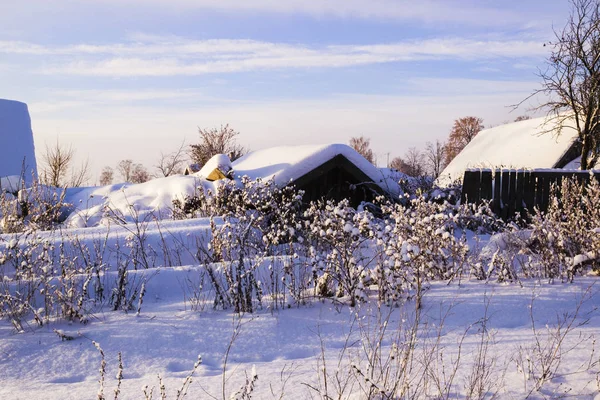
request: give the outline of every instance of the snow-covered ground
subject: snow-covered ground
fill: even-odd
[[[242,196],[227,198],[224,207],[204,203],[219,217],[172,220],[173,200],[193,195],[199,186],[218,191],[218,184],[197,176],[175,176],[141,184],[69,189],[64,200],[74,205],[66,221],[49,231],[38,231],[32,218],[22,227],[26,232],[0,235],[0,337],[0,399],[123,399],[156,398],[237,399],[494,398],[597,398],[600,388],[600,357],[595,344],[600,335],[600,294],[596,275],[575,276],[574,283],[565,283],[576,264],[561,265],[554,280],[530,277],[546,274],[532,248],[516,248],[513,242],[533,236],[533,231],[520,231],[510,237],[463,231],[456,213],[461,212],[472,229],[488,229],[494,223],[482,214],[418,199],[407,209],[398,205],[382,206],[386,220],[341,204],[311,205],[302,215],[296,213],[298,194],[281,191],[270,197],[253,186]],[[305,158],[282,160],[270,156],[271,168],[262,169],[251,155],[231,165],[235,171],[286,183],[291,172],[298,176],[317,159],[347,151],[334,146],[305,149]],[[250,297],[252,312],[234,313],[237,302]],[[515,278],[511,266],[523,261],[531,269]],[[421,308],[417,308],[420,283],[425,287]],[[231,299],[218,302],[217,286]],[[321,297],[329,292],[342,292],[346,297]],[[349,292],[359,299],[352,308]],[[542,239],[555,239],[545,232]]]
[[[379,312],[373,302],[356,309],[327,301],[317,301],[304,307],[273,311],[266,309],[240,318],[226,311],[193,311],[183,297],[187,279],[193,279],[195,268],[177,268],[145,272],[152,275],[141,313],[99,312],[86,325],[57,323],[17,334],[7,322],[0,325],[0,399],[92,399],[99,388],[101,356],[91,341],[99,342],[107,361],[105,391],[108,399],[117,385],[118,352],[122,353],[124,371],[121,392],[122,399],[143,398],[142,387],[153,387],[158,398],[160,375],[172,399],[200,354],[203,359],[188,390],[188,398],[224,398],[239,390],[254,367],[258,376],[253,398],[320,398],[314,388],[324,390],[322,374],[329,375],[329,394],[337,399],[336,379],[344,380],[357,376],[347,363],[366,368],[369,350],[379,331],[373,327]],[[426,294],[413,368],[422,371],[428,356],[442,379],[441,362],[449,375],[456,366],[459,370],[449,391],[450,397],[464,397],[469,384],[469,378],[478,365],[489,373],[483,389],[504,398],[523,398],[531,391],[531,398],[554,398],[564,394],[576,398],[593,398],[598,391],[598,356],[594,352],[594,340],[600,333],[599,296],[595,278],[584,278],[571,285],[550,285],[527,281],[523,286],[467,282],[435,285]],[[388,329],[381,344],[384,359],[391,350],[390,342],[397,334],[402,338],[413,317],[407,310],[382,307],[381,317],[388,320]],[[555,357],[557,375],[538,392],[528,370],[540,368],[542,357]],[[365,380],[358,377],[341,390],[344,398],[365,398]],[[547,345],[566,329],[563,320],[572,325],[556,355]],[[533,321],[544,352],[537,354]],[[54,331],[58,329],[75,340],[63,341]],[[483,345],[487,347],[483,365],[477,362]],[[437,393],[430,379],[430,392]]]
[[[168,398],[176,398],[199,355],[203,358],[187,390],[187,398],[231,398],[258,374],[251,397],[258,399],[281,398],[367,398],[371,382],[386,388],[396,382],[410,383],[412,394],[421,399],[426,393],[434,397],[467,398],[471,389],[480,388],[485,397],[514,398],[553,398],[565,395],[577,398],[595,398],[600,389],[600,362],[595,341],[600,335],[600,295],[596,276],[578,277],[573,284],[531,280],[510,284],[477,281],[466,276],[451,282],[434,282],[425,295],[414,343],[410,338],[416,319],[413,299],[398,307],[379,306],[374,296],[354,309],[335,299],[312,299],[304,306],[274,309],[267,299],[255,313],[238,316],[229,310],[212,310],[213,291],[198,289],[203,267],[194,264],[191,254],[175,267],[152,267],[130,272],[129,282],[146,282],[146,291],[140,313],[131,312],[112,311],[108,304],[91,312],[86,324],[56,321],[39,328],[31,320],[19,334],[7,320],[0,323],[0,398],[21,399],[96,399],[101,386],[101,356],[93,341],[102,348],[105,356],[104,396],[111,399],[118,384],[118,352],[122,355],[123,368],[119,399],[144,399],[143,387],[154,388],[154,398],[160,398],[161,376]],[[182,221],[164,221],[159,225],[149,224],[145,232],[147,242],[157,248],[165,236],[172,235],[182,242],[208,234],[209,222],[206,218]],[[132,226],[63,230],[61,237],[75,238],[91,248],[95,240],[107,236],[112,248],[132,235]],[[400,364],[406,361],[411,373],[404,378]],[[56,233],[44,235],[40,239],[57,240]],[[105,274],[108,281],[117,279],[115,271]],[[387,381],[378,375],[388,374]],[[375,367],[368,369],[369,359]]]

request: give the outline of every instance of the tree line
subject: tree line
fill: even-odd
[[[198,128],[200,138],[198,143],[187,145],[183,141],[177,149],[167,153],[161,152],[150,170],[145,166],[131,159],[120,160],[115,167],[106,166],[102,169],[98,181],[99,185],[107,185],[118,182],[141,183],[154,179],[183,173],[186,166],[193,165],[198,169],[216,154],[228,154],[232,161],[244,155],[248,150],[237,143],[237,137],[240,133],[225,123],[218,128]],[[47,145],[41,159],[41,170],[39,176],[41,184],[57,187],[77,187],[89,184],[91,176],[88,160],[76,165],[75,159],[75,152],[72,148],[57,141],[52,145]]]
[[[473,116],[466,116],[455,120],[446,141],[438,139],[426,143],[424,150],[416,147],[411,147],[401,156],[397,156],[387,162],[387,167],[394,169],[413,177],[423,177],[428,176],[436,179],[446,167],[484,127],[482,118]],[[353,148],[370,162],[376,164],[375,156],[370,146],[370,139],[364,136],[350,138],[349,145]],[[526,114],[516,118],[515,122],[530,119]]]

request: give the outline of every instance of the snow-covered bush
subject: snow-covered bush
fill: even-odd
[[[451,207],[453,210],[457,227],[464,230],[469,230],[479,234],[488,234],[505,231],[507,227],[506,223],[495,215],[489,206],[489,203],[483,202],[476,204],[470,204],[470,203],[455,205]]]
[[[598,206],[600,199],[600,185],[596,179],[591,179],[589,185],[584,185],[572,180],[564,179],[560,187],[556,186],[552,189],[554,195],[550,197],[548,209],[545,213],[536,210],[531,222],[532,232],[529,247],[541,265],[539,277],[547,278],[551,280],[558,278],[572,280],[574,275],[583,270],[585,265],[590,265],[596,269],[600,258],[600,210]]]
[[[42,185],[35,181],[30,188],[20,190],[17,195],[7,192],[0,192],[0,233],[10,233],[21,232],[28,228],[39,230],[47,230],[56,226],[65,219],[67,211],[70,205],[64,202],[65,190]]]
[[[317,295],[330,296],[334,293],[339,297],[344,296],[349,296],[351,306],[355,305],[357,300],[365,300],[364,284],[375,258],[369,246],[372,231],[373,215],[367,211],[358,211],[349,206],[349,200],[343,200],[337,203],[330,200],[313,202],[304,213],[304,225],[306,233],[309,238],[309,250],[311,263],[314,267],[314,274],[318,276]]]
[[[31,314],[40,326],[55,317],[69,321],[86,322],[98,298],[90,292],[102,292],[103,284],[100,280],[101,263],[91,263],[84,253],[75,254],[74,246],[66,246],[64,241],[58,245],[30,230],[25,233],[14,234],[4,246],[0,246],[0,315],[8,317],[19,331],[22,327],[19,319]]]
[[[462,182],[458,181],[455,181],[451,183],[444,186],[438,186],[434,183],[429,189],[423,192],[423,196],[430,201],[442,203],[443,202],[447,202],[451,204],[457,204],[461,198],[462,188]]]
[[[441,204],[429,202],[422,196],[411,200],[409,206],[391,204],[383,207],[385,218],[373,235],[386,255],[372,272],[373,279],[377,282],[380,300],[388,303],[397,301],[399,294],[409,289],[414,290],[418,308],[428,280],[451,279],[456,275],[461,274],[467,265],[468,255],[468,246],[464,237],[456,237],[455,232],[457,217],[454,213],[454,207],[447,203]]]
[[[240,187],[234,182],[225,182],[215,194],[202,194],[199,213],[214,216],[219,215],[224,222],[218,226],[211,218],[212,236],[208,250],[199,249],[199,260],[206,266],[208,275],[215,290],[215,306],[225,308],[231,306],[238,312],[253,312],[253,301],[261,303],[265,289],[257,274],[257,269],[265,263],[265,259],[283,254],[288,255],[294,254],[293,243],[296,239],[296,232],[300,228],[299,217],[302,195],[291,187],[278,188],[273,181],[252,180],[243,176]],[[274,293],[266,293],[272,299],[280,298],[281,291],[288,285],[297,296],[298,288],[305,286],[297,282],[293,268],[288,264],[283,271],[284,286],[270,285]]]

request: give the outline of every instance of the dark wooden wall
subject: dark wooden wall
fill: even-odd
[[[293,182],[296,188],[304,191],[303,202],[306,204],[321,199],[329,199],[337,201],[344,199],[349,199],[351,206],[356,207],[363,201],[370,202],[379,194],[383,194],[383,190],[359,169],[342,155],[337,156],[311,171]]]
[[[317,177],[310,182],[296,188],[304,191],[303,202],[307,203],[321,199],[329,199],[337,201],[344,199],[349,199],[351,206],[356,207],[363,201],[371,202],[374,198],[373,190],[363,182],[359,182],[355,177],[342,168],[335,167]]]
[[[527,210],[531,212],[536,207],[542,211],[547,211],[550,198],[552,184],[560,184],[563,178],[575,179],[581,183],[586,182],[593,176],[598,180],[598,175],[591,175],[589,171],[534,170],[482,169],[471,169],[465,171],[463,183],[461,202],[476,203],[483,201],[491,201],[491,208],[495,214],[504,219],[512,217],[516,212],[524,216]]]

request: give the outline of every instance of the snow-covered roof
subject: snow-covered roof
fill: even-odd
[[[0,148],[3,152],[0,156],[0,182],[4,187],[15,180],[7,177],[18,177],[24,174],[24,178],[29,181],[32,177],[32,174],[37,174],[37,170],[34,147],[33,134],[31,126],[31,121],[27,105],[24,103],[12,100],[0,99]]]
[[[207,174],[215,168],[229,169],[228,157],[224,155],[215,155],[200,172],[187,176],[179,175],[156,179],[140,184],[121,184],[97,187],[67,189],[65,201],[73,205],[74,209],[65,223],[71,227],[88,227],[111,223],[111,219],[106,217],[107,211],[121,216],[125,221],[132,222],[137,218],[143,220],[150,218],[165,218],[170,216],[174,199],[181,199],[194,194],[198,187],[215,192],[223,181],[207,181]],[[283,186],[295,180],[339,155],[343,155],[373,181],[391,194],[397,195],[401,193],[400,187],[391,175],[383,173],[350,147],[341,144],[314,146],[296,146],[278,147],[252,152],[232,163],[235,179],[245,175],[253,179],[260,178],[264,180],[274,179],[276,184]]]
[[[558,137],[551,133],[544,133],[552,127],[552,122],[545,123],[547,118],[543,117],[508,124],[481,131],[452,161],[444,170],[438,179],[438,183],[443,184],[462,178],[466,168],[492,168],[496,167],[517,168],[552,168],[570,148],[577,136],[575,131],[566,126]]]
[[[236,177],[246,175],[253,179],[260,178],[265,180],[272,179],[279,185],[285,185],[301,177],[339,155],[343,156],[352,163],[381,188],[390,193],[396,195],[401,192],[397,182],[382,173],[380,169],[373,165],[351,147],[344,144],[281,146],[255,151],[244,156],[232,163],[233,170]]]

